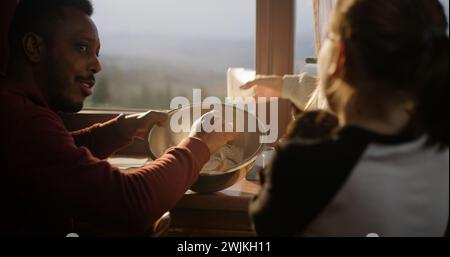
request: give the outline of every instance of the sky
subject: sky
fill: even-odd
[[[188,41],[205,39],[205,43],[211,40],[239,40],[243,39],[249,42],[255,39],[256,27],[256,0],[117,0],[92,0],[95,9],[93,19],[97,25],[104,48],[106,52],[120,53],[132,51],[131,46],[137,42],[142,41],[139,36],[150,36],[152,39],[151,44],[161,40],[163,45],[156,45],[153,50],[161,53],[176,52],[172,50],[168,51],[170,44],[176,43],[177,47]],[[313,0],[297,0],[296,47],[296,60],[301,62],[307,57],[315,56],[313,20]],[[448,16],[449,0],[440,0],[444,5]],[[142,52],[141,48],[134,45],[136,53]],[[152,45],[145,41],[146,49],[150,49]],[[153,57],[158,53],[152,53]]]
[[[101,34],[121,33],[142,34],[163,34],[195,37],[224,38],[255,38],[256,0],[125,0],[93,0],[95,11],[93,18],[99,28]],[[300,19],[311,23],[313,19],[312,0],[297,0],[297,14]],[[310,36],[310,28],[297,26],[297,36]],[[448,16],[449,0],[440,0],[444,5]]]
[[[251,43],[256,37],[256,0],[126,0],[92,0],[95,8],[93,19],[97,25],[106,52],[121,53],[117,49],[125,47],[122,38],[126,35],[127,45],[132,45],[139,41],[136,35],[151,36],[152,44],[147,43],[146,51],[159,40],[168,44],[179,44],[181,40],[191,40],[205,39],[205,41],[216,40],[245,40]],[[314,56],[313,0],[297,0],[297,23],[296,30],[298,46],[297,59],[302,60],[307,57]],[[163,51],[170,45],[159,45],[156,47],[166,54],[173,51]],[[134,50],[140,52],[142,48],[135,45]],[[159,55],[152,52],[152,56]],[[120,40],[112,40],[118,38],[119,35]]]
[[[146,34],[162,34],[186,36],[192,37],[225,38],[254,38],[255,31],[256,7],[256,0],[138,0],[93,0],[95,11],[93,18],[99,28],[101,34],[117,33]]]

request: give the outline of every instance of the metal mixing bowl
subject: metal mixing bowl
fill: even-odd
[[[243,178],[252,167],[257,157],[262,151],[264,146],[260,141],[260,136],[265,135],[257,130],[261,121],[250,113],[231,105],[221,104],[223,113],[233,113],[233,123],[235,127],[238,123],[242,125],[245,132],[239,133],[239,137],[228,144],[239,148],[243,152],[242,160],[224,170],[214,171],[214,173],[200,173],[199,178],[190,189],[195,192],[206,193],[216,192],[227,188],[235,184],[239,179]],[[154,126],[147,136],[146,149],[149,156],[154,160],[162,156],[167,149],[178,144],[189,135],[189,132],[184,132],[174,133],[170,127],[170,121],[167,126],[163,127]],[[175,118],[183,114],[189,113],[190,119],[187,130],[190,130],[193,123],[193,112],[195,105],[189,105],[169,112],[169,122],[176,113],[178,114]],[[249,132],[249,124],[254,124],[256,128],[256,132]],[[201,109],[201,115],[214,109],[211,107],[206,109]]]

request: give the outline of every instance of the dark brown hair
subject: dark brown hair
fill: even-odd
[[[331,138],[335,132],[337,132],[339,128],[339,123],[337,118],[333,115],[326,111],[321,110],[317,111],[310,111],[299,114],[290,124],[288,128],[287,132],[284,138],[293,139],[300,139],[309,141],[314,142],[319,142]]]
[[[410,125],[412,131],[420,135],[426,134],[429,138],[427,145],[439,145],[443,147],[448,147],[449,112],[448,67],[449,60],[448,47],[447,22],[442,5],[436,0],[340,0],[337,4],[335,13],[330,30],[340,36],[344,46],[346,59],[341,76],[343,80],[354,88],[355,94],[359,94],[352,106],[364,107],[380,115],[390,110],[383,110],[379,102],[400,99],[411,99],[413,103],[411,107],[412,121]]]
[[[93,7],[90,0],[20,0],[16,8],[15,13],[10,28],[8,37],[9,39],[9,50],[12,55],[22,47],[21,41],[24,35],[29,32],[33,32],[49,37],[52,33],[52,21],[61,17],[64,8],[74,8],[84,13],[90,17],[93,13]]]

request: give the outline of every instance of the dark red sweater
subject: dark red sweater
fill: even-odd
[[[195,181],[202,166],[208,161],[210,154],[206,145],[195,138],[186,139],[177,147],[169,149],[160,159],[132,173],[123,173],[103,159],[132,140],[120,132],[116,119],[104,124],[98,124],[84,130],[73,133],[68,132],[59,116],[48,107],[36,91],[31,87],[2,80],[0,86],[1,143],[0,194],[0,235],[65,235],[74,230],[74,222],[83,222],[107,231],[138,235],[149,229],[155,220],[165,212],[171,209]]]

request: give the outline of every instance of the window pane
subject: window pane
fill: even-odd
[[[314,42],[314,11],[313,0],[296,0],[296,30],[295,53],[295,72],[298,73],[305,69],[304,68],[306,58],[315,58],[316,54]]]
[[[102,47],[100,57],[103,69],[98,75],[94,95],[87,100],[85,107],[115,108],[169,108],[170,100],[177,96],[185,96],[192,100],[192,88],[202,88],[202,97],[215,96],[222,98],[226,96],[226,72],[228,67],[237,67],[254,68],[255,50],[256,0],[191,0],[187,1],[173,0],[93,0],[95,11],[92,18],[98,27]]]
[[[449,0],[440,0],[440,1],[444,8],[445,13],[447,17],[447,22],[449,19]]]

